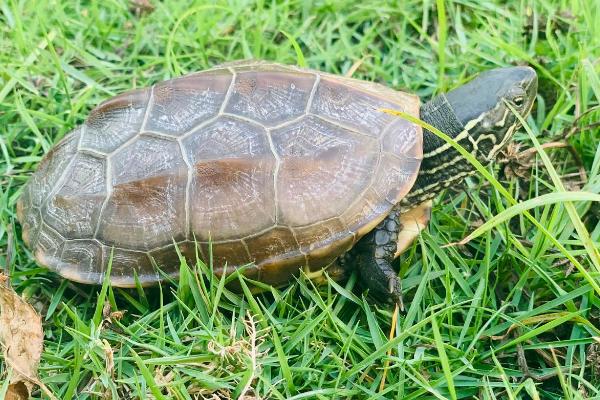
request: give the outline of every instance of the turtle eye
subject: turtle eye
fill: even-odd
[[[522,107],[524,102],[524,98],[522,96],[518,96],[513,99],[513,104],[517,107]]]

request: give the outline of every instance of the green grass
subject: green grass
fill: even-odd
[[[84,2],[0,0],[0,265],[8,268],[14,285],[44,316],[45,348],[40,369],[41,379],[59,399],[162,398],[188,399],[250,395],[265,398],[386,398],[577,399],[600,398],[600,268],[597,250],[600,244],[600,208],[597,201],[600,185],[600,6],[597,0],[470,0],[378,2],[281,0],[276,2],[230,1],[186,6],[181,2],[153,2],[157,9],[145,15],[130,11],[127,1]],[[526,63],[535,67],[541,80],[537,105],[516,138],[521,151],[533,147],[542,154],[529,159],[506,157],[467,182],[466,189],[446,192],[437,199],[430,227],[398,264],[404,280],[406,311],[398,317],[395,338],[388,339],[393,310],[364,298],[355,274],[349,281],[316,287],[304,278],[290,286],[258,295],[230,293],[222,280],[199,280],[196,271],[211,275],[205,265],[183,266],[180,281],[144,291],[72,284],[37,266],[22,242],[14,208],[22,186],[50,147],[80,122],[97,103],[117,93],[234,59],[254,57],[301,64],[341,75],[363,60],[353,76],[416,92],[424,98],[458,85],[473,74],[492,67]],[[0,399],[4,395],[7,370],[0,360]],[[469,243],[447,247],[475,231]],[[122,319],[106,316],[117,310],[126,311]],[[552,142],[567,143],[569,147],[555,147]],[[384,389],[379,388],[386,368]]]

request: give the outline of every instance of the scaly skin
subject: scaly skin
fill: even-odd
[[[424,156],[417,180],[409,193],[375,229],[363,237],[344,259],[347,266],[351,261],[358,270],[363,283],[375,297],[395,302],[403,310],[402,287],[400,279],[391,266],[392,261],[416,238],[429,219],[432,199],[445,188],[462,183],[464,178],[475,173],[475,168],[447,143],[426,129],[423,134]],[[506,101],[524,116],[530,111],[537,92],[537,78],[534,71],[526,66],[488,71],[470,82],[447,94],[438,96],[422,107],[421,118],[454,139],[484,164],[490,163],[498,152],[508,143],[518,126],[518,120],[506,105]]]

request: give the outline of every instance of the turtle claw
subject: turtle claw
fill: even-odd
[[[400,310],[400,311],[404,312],[404,306],[402,288],[402,282],[400,278],[395,274],[393,276],[389,277],[388,281],[388,285],[389,297],[393,302]]]
[[[405,312],[404,306],[402,288],[401,280],[398,276],[388,279],[388,285],[389,295],[401,312]]]

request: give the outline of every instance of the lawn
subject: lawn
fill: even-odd
[[[110,0],[89,2],[0,0],[0,265],[10,274],[12,286],[42,314],[45,339],[39,376],[57,399],[341,398],[440,399],[600,399],[600,207],[589,199],[600,192],[600,8],[599,0],[424,0],[362,2],[330,0],[226,1],[188,6],[180,2],[141,1]],[[81,122],[95,105],[115,94],[225,62],[244,58],[261,58],[345,74],[416,93],[425,99],[457,86],[476,73],[494,67],[531,64],[539,75],[539,92],[534,109],[508,151],[482,173],[436,198],[430,226],[397,264],[403,278],[406,311],[399,314],[390,339],[393,309],[365,296],[355,273],[347,282],[317,286],[302,276],[290,286],[257,295],[230,293],[219,279],[198,279],[197,271],[209,275],[206,265],[183,265],[180,280],[142,291],[73,284],[39,266],[22,241],[15,206],[22,187],[50,147]],[[0,360],[0,399],[7,391],[7,366]],[[474,238],[467,243],[447,247],[474,232]],[[48,398],[38,388],[33,397]]]

